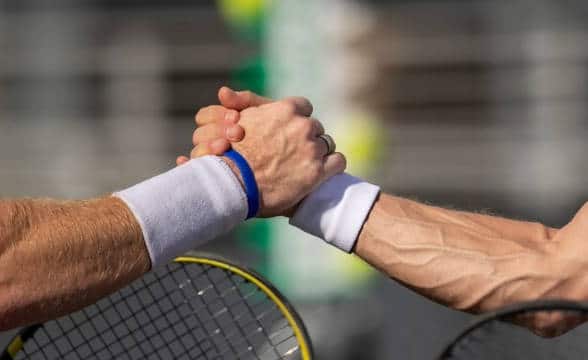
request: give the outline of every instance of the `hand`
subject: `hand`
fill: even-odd
[[[191,152],[191,157],[194,158],[206,155],[221,155],[231,148],[230,142],[241,141],[245,135],[242,127],[238,123],[241,114],[238,111],[218,105],[212,105],[199,110],[195,117],[195,120],[198,127],[193,134],[193,143],[195,147]],[[180,156],[175,160],[178,166],[188,162],[189,158],[185,156]],[[221,95],[230,89],[222,87],[219,91],[219,98],[221,102],[227,97]]]
[[[313,110],[311,102],[303,98],[289,98],[276,102],[258,96],[249,92],[235,92],[227,88],[219,90],[219,97],[223,105],[231,106],[236,110],[241,110],[239,123],[247,135],[241,142],[231,144],[247,159],[252,168],[260,191],[260,216],[265,217],[280,215],[290,215],[301,200],[325,180],[345,169],[346,164],[344,156],[338,152],[327,156],[327,148],[324,141],[317,137],[324,132],[322,125],[315,119],[309,118]],[[214,153],[211,145],[220,140],[227,141],[226,129],[235,124],[226,121],[225,116],[232,111],[219,106],[204,108],[196,116],[197,123],[202,126],[195,131],[193,139],[196,146],[190,156],[195,157],[207,154],[221,154],[225,151]],[[177,159],[179,165],[189,159],[182,157]],[[217,150],[222,147],[220,141]],[[203,150],[202,144],[208,144]]]
[[[193,132],[193,143],[194,147],[191,153],[191,158],[194,158],[206,155],[221,155],[231,147],[231,142],[238,142],[242,140],[245,135],[244,129],[238,123],[240,116],[239,112],[250,107],[259,106],[274,102],[274,100],[259,96],[249,91],[234,91],[227,87],[222,87],[217,94],[221,105],[213,105],[200,109],[196,115],[195,120],[198,128]],[[299,104],[301,108],[305,106],[312,106],[306,99],[293,97],[289,99]],[[176,165],[181,165],[190,160],[185,156],[179,156],[176,160]],[[309,112],[312,113],[312,107]]]
[[[588,317],[565,312],[549,312],[540,312],[529,315],[521,315],[512,320],[516,324],[527,328],[537,335],[546,338],[551,338],[560,336],[570,331],[588,321]]]
[[[197,128],[193,134],[193,143],[194,147],[191,153],[191,158],[195,158],[207,155],[221,155],[229,149],[232,143],[241,141],[245,135],[244,129],[238,124],[239,118],[239,112],[250,107],[259,106],[275,102],[275,100],[263,97],[249,91],[234,91],[227,87],[222,87],[217,94],[221,105],[214,105],[203,108],[199,110],[195,117]],[[313,110],[312,105],[307,99],[300,97],[290,97],[283,100],[290,100],[297,104],[298,108],[303,109],[306,113],[311,114]],[[190,160],[185,156],[180,156],[175,160],[178,166]]]
[[[539,294],[534,294],[529,298],[525,298],[520,300],[534,300],[550,298],[586,302],[588,298],[588,252],[588,203],[583,206],[569,223],[555,234],[551,241],[547,246],[538,273],[543,272],[544,284],[539,284],[538,289],[544,288],[547,290],[540,290]],[[516,323],[528,328],[536,334],[543,337],[557,337],[588,321],[587,317],[558,312],[552,313],[546,312],[516,319]]]

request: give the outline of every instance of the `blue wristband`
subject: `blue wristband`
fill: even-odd
[[[245,190],[247,197],[248,209],[247,220],[256,216],[259,209],[259,190],[252,170],[244,157],[236,151],[231,149],[223,154],[225,156],[233,161],[240,171],[245,186]]]

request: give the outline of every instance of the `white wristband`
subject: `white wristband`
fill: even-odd
[[[113,194],[125,202],[140,224],[151,260],[153,268],[167,263],[177,256],[232,229],[247,217],[247,199],[240,183],[229,167],[220,157],[206,156],[192,161],[127,189]]]
[[[347,174],[341,174],[333,177],[324,183],[303,201],[289,223],[304,231],[321,238],[344,251],[351,252],[361,229],[380,191],[379,187]]]

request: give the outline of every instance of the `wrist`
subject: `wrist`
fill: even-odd
[[[245,186],[244,181],[240,172],[238,168],[233,161],[229,158],[225,156],[220,157],[227,165],[233,173],[238,180],[243,190],[245,191]]]
[[[112,194],[124,201],[140,225],[153,268],[166,263],[185,252],[228,231],[246,219],[247,203],[246,195],[227,163],[214,156],[207,156],[192,160],[183,165],[124,190]]]
[[[306,198],[297,208],[289,223],[306,232],[321,238],[332,245],[348,253],[352,251],[362,228],[380,192],[379,187],[347,174],[338,174],[328,180]]]
[[[241,179],[243,188],[247,198],[248,209],[247,218],[248,219],[258,216],[260,205],[260,195],[258,186],[255,177],[255,175],[248,162],[240,153],[231,149],[224,154],[233,164],[237,169]]]

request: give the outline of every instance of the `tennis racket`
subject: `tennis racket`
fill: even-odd
[[[473,324],[466,329],[444,349],[439,359],[446,360],[474,359],[478,360],[493,359],[508,360],[512,359],[521,360],[563,359],[571,360],[588,358],[588,326],[582,325],[588,318],[588,304],[564,301],[538,301],[511,306],[483,316]],[[558,337],[543,338],[520,326],[513,324],[532,323],[536,325],[543,335]],[[575,328],[559,337],[565,330]]]
[[[173,263],[149,273],[125,288],[76,313],[46,323],[28,327],[19,332],[0,356],[0,360],[29,359],[183,359],[197,360],[218,359],[257,359],[261,360],[282,359],[312,360],[313,356],[311,343],[301,318],[280,292],[258,274],[242,266],[218,257],[198,254],[177,258]]]

